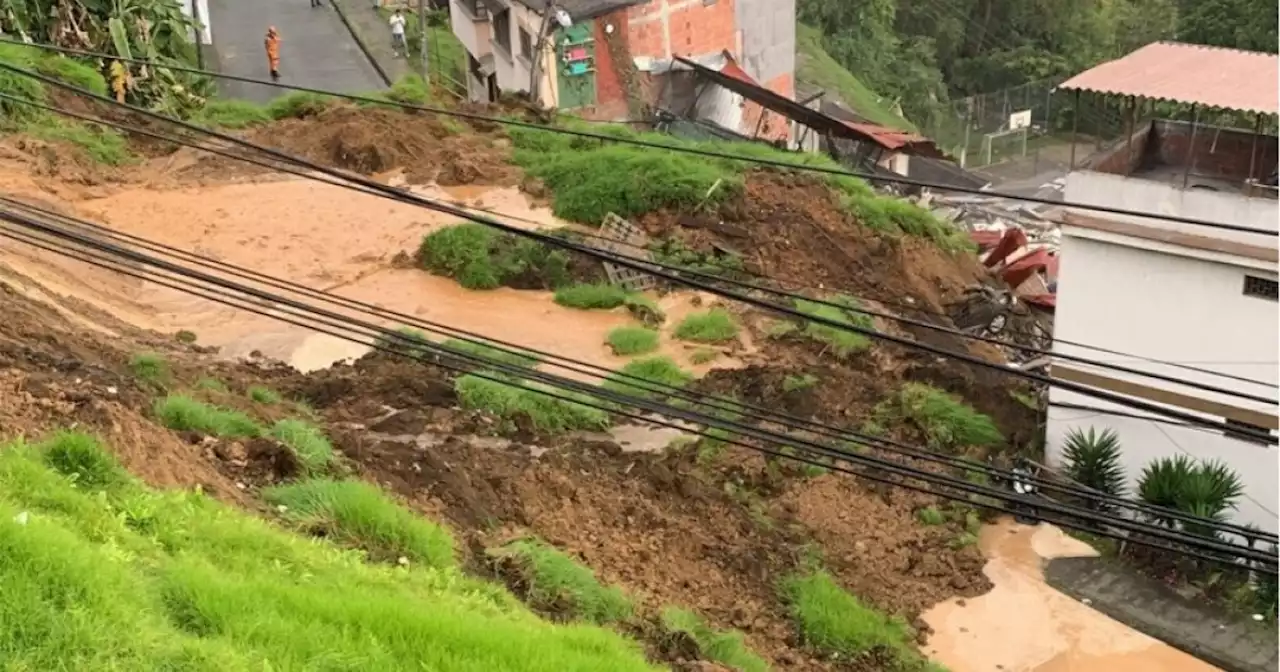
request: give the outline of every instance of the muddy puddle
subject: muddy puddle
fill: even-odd
[[[952,672],[1080,672],[1211,672],[1218,669],[1122,624],[1045,584],[1042,563],[1054,558],[1097,555],[1091,548],[1050,525],[1030,526],[1005,521],[985,527],[978,543],[989,560],[983,570],[995,586],[988,594],[962,601],[952,600],[938,605],[921,616],[935,630],[924,649],[931,659],[946,666]]]
[[[503,289],[481,292],[465,290],[452,281],[392,262],[398,253],[412,254],[425,234],[460,221],[451,216],[302,179],[285,179],[172,189],[128,189],[73,204],[85,217],[128,233],[415,318],[614,369],[628,360],[614,356],[604,343],[608,331],[635,322],[625,311],[583,311],[556,306],[549,293]],[[166,332],[186,330],[196,333],[200,344],[221,347],[223,356],[238,358],[256,352],[307,372],[361,356],[366,347],[150,283],[98,270],[45,253],[24,253],[24,260],[40,282],[59,286],[56,293],[83,301],[141,327]],[[515,188],[427,187],[414,189],[431,198],[509,213],[508,223],[525,228],[554,228],[567,226]],[[696,365],[690,361],[696,351],[704,361],[707,349],[671,339],[667,333],[682,317],[709,304],[709,298],[677,293],[662,297],[658,303],[668,315],[660,351],[698,372],[740,366],[740,357],[755,350],[748,341],[718,352],[712,361]],[[403,320],[378,321],[379,326],[399,327]],[[582,374],[555,368],[556,373],[584,379]],[[332,308],[333,312],[354,317],[350,310]]]

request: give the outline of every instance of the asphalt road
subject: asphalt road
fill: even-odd
[[[311,8],[308,0],[209,0],[209,11],[216,57],[220,72],[246,77],[270,79],[263,39],[269,26],[275,26],[281,35],[280,82],[347,93],[368,92],[384,88],[383,82],[328,1],[318,8]],[[288,91],[280,88],[223,80],[218,87],[224,96],[266,102]]]

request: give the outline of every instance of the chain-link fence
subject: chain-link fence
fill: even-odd
[[[925,131],[950,155],[969,169],[989,169],[1007,178],[1030,177],[1070,161],[1073,128],[1075,132],[1075,150],[1078,158],[1120,136],[1125,128],[1123,100],[1119,98],[1088,97],[1077,106],[1073,92],[1056,90],[1062,79],[1054,78],[954,101],[946,112],[938,115]]]

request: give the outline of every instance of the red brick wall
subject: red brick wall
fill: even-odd
[[[728,50],[731,54],[737,52],[737,27],[735,21],[734,0],[719,0],[708,6],[701,0],[652,0],[647,3],[632,7],[628,10],[630,21],[629,37],[633,56],[649,56],[655,58],[667,58],[666,35],[669,29],[671,55],[692,56]],[[668,15],[662,15],[665,6]]]
[[[1156,131],[1157,135],[1153,148],[1153,158],[1164,164],[1174,166],[1185,166],[1194,158],[1193,172],[1242,181],[1249,178],[1250,158],[1254,148],[1254,136],[1248,132],[1204,127],[1197,128],[1194,147],[1191,140],[1191,125],[1182,123],[1158,121]],[[1256,158],[1254,162],[1254,178],[1267,177],[1277,164],[1277,141],[1276,137],[1260,136],[1257,141]]]
[[[770,140],[783,139],[788,137],[790,130],[790,120],[782,115],[764,110],[761,106],[748,100],[744,107],[742,133],[749,135],[754,135],[759,123],[759,136]],[[791,97],[794,89],[794,82],[791,74],[784,74],[762,84],[767,88],[775,92]],[[764,124],[760,124],[760,116],[763,112],[765,116]]]
[[[609,46],[612,40],[618,40],[628,47],[628,17],[626,11],[622,10],[595,19],[594,31],[596,68],[596,82],[597,114],[600,119],[626,115],[627,109],[626,90],[615,64]],[[614,26],[612,34],[605,33],[608,25]]]

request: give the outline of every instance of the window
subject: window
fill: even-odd
[[[492,16],[493,38],[496,44],[505,51],[509,59],[511,52],[510,10],[504,10]]]
[[[1280,300],[1280,284],[1277,280],[1245,275],[1244,280],[1243,292],[1245,296],[1267,299],[1274,301]]]
[[[533,61],[533,44],[532,37],[529,32],[522,27],[519,28],[520,54],[525,60]]]
[[[1234,432],[1229,429],[1224,431],[1224,435],[1228,438],[1261,445],[1270,445],[1268,441],[1253,434],[1246,434],[1239,432]],[[1226,425],[1251,432],[1275,435],[1265,428],[1257,426],[1237,420],[1226,418],[1224,420]]]
[[[489,18],[488,8],[478,0],[459,0],[459,4],[470,17],[474,20],[483,21]]]

